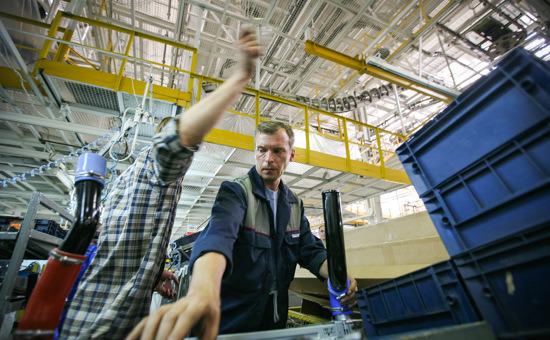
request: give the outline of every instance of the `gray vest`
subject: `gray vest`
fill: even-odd
[[[262,201],[255,196],[252,191],[252,184],[249,176],[246,175],[233,180],[243,188],[247,196],[247,208],[243,223],[244,227],[254,229],[256,233],[272,236],[271,234],[269,214],[270,204],[268,200]],[[284,232],[294,232],[298,237],[300,233],[301,215],[300,200],[296,194],[291,191],[296,198],[297,203],[290,203],[291,209],[288,225],[287,225]],[[278,306],[277,277],[277,269],[273,273],[273,283],[271,288],[274,300],[273,320],[276,324],[279,320]],[[271,253],[271,264],[275,269],[276,265],[277,250],[275,246],[272,246]]]
[[[252,184],[248,175],[246,175],[233,180],[243,188],[247,196],[247,210],[244,218],[243,225],[247,227],[254,228],[256,232],[271,236],[270,230],[269,211],[268,213],[269,206],[269,202],[263,202],[255,197],[252,191]],[[297,199],[297,204],[291,204],[291,217],[287,226],[286,227],[286,231],[295,231],[300,229],[301,218],[300,199],[295,193],[291,191]]]

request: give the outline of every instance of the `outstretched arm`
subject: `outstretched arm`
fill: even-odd
[[[182,339],[189,333],[194,325],[199,339],[214,340],[218,333],[220,317],[220,291],[221,281],[226,265],[226,260],[224,256],[218,253],[211,252],[205,254],[196,260],[192,278],[187,296],[171,304],[165,305],[156,310],[148,317],[143,319],[128,336],[126,340],[149,339],[165,339],[169,340]]]
[[[221,280],[227,264],[225,256],[214,252],[210,252],[201,256],[195,263],[189,290],[187,296],[174,303],[160,307],[149,316],[141,321],[128,336],[128,340],[143,339],[182,339],[194,326],[201,339],[215,339],[218,332],[220,317],[220,292]],[[260,46],[253,32],[248,30],[243,30],[238,43],[240,50],[240,64],[234,74],[206,98],[189,108],[179,119],[178,132],[181,146],[190,147],[197,145],[215,125],[225,112],[238,97],[251,78],[254,73],[256,61],[260,54]]]
[[[178,127],[181,145],[187,147],[191,147],[201,142],[208,133],[215,125],[225,112],[233,103],[241,93],[244,87],[248,84],[254,73],[257,58],[260,56],[260,46],[254,34],[251,30],[243,30],[238,43],[240,48],[240,63],[235,73],[205,99],[197,103],[188,109],[180,118]]]

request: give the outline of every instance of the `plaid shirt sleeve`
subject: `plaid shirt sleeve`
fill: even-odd
[[[166,184],[168,184],[184,176],[185,173],[191,164],[193,158],[193,154],[199,149],[200,144],[190,147],[185,147],[180,144],[178,130],[179,116],[167,123],[162,131],[156,134],[153,138],[153,143],[152,156],[155,162],[155,171],[158,178]]]

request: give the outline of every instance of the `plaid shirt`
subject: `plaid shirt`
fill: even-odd
[[[198,147],[188,148],[182,147],[179,142],[175,118],[162,131],[153,138],[153,145],[142,151],[134,163],[116,179],[105,202],[102,214],[103,224],[99,238],[97,254],[85,274],[70,306],[60,339],[124,339],[137,323],[148,314],[153,288],[164,265],[166,252],[178,203],[181,193],[183,176],[191,164],[193,154]]]

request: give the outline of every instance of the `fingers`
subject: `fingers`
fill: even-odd
[[[185,306],[180,312],[182,315],[179,315],[172,310],[164,315],[161,323],[158,327],[158,330],[156,334],[156,339],[168,339],[175,334],[182,333],[180,339],[184,338],[184,337],[191,328],[190,324],[187,329],[181,327],[180,322],[180,317],[185,314]]]
[[[169,339],[183,339],[189,332],[192,326],[192,321],[190,323],[182,322],[182,320],[193,320],[197,316],[192,314],[187,313],[187,306],[185,303],[181,304],[174,303],[165,305],[158,309],[146,319],[148,319],[142,331],[141,340],[156,339],[160,339],[164,340]]]
[[[170,291],[167,289],[163,288],[163,289],[157,292],[163,297],[168,299],[169,297],[170,299]]]
[[[245,27],[247,28],[242,28],[239,33],[239,40],[247,39],[245,38],[252,35],[255,35],[255,33],[253,29],[249,27]]]
[[[180,284],[175,274],[169,271],[165,270],[162,275],[161,279],[157,286],[155,287],[155,291],[159,293],[162,296],[166,298],[174,298],[176,294],[175,288],[172,284],[172,279],[176,284]]]
[[[190,331],[195,324],[199,325],[198,334],[201,339],[212,340],[216,338],[219,326],[220,315],[219,302],[208,302],[201,298],[185,298],[177,302],[165,305],[157,309],[148,317],[142,320],[132,331],[128,336],[126,340],[150,340],[154,339],[171,340],[179,340],[187,336]]]
[[[349,308],[353,307],[358,304],[357,303],[355,293],[357,290],[357,282],[353,277],[349,276],[348,276],[350,283],[348,290],[347,289],[346,294],[340,301],[341,305],[348,305]]]
[[[162,287],[156,290],[159,294],[165,298],[170,299],[175,297],[176,293],[175,289],[169,284],[167,285]]]
[[[198,332],[200,335],[200,339],[203,340],[215,340],[217,336],[219,328],[219,315],[218,318],[214,317],[206,322],[201,322],[198,326]]]
[[[262,53],[262,49],[256,36],[251,28],[245,28],[240,31],[240,36],[238,42],[239,49],[241,55],[239,59],[239,65],[238,69],[239,71],[238,75],[243,75],[248,81],[255,74],[256,64],[258,59]]]
[[[173,272],[166,270],[164,270],[161,277],[161,280],[165,281],[170,280],[174,280],[179,283],[176,276]]]
[[[191,330],[196,323],[199,322],[200,316],[196,313],[186,313],[188,314],[183,314],[178,317],[177,321],[172,329],[167,329],[167,332],[169,332],[169,337],[166,338],[169,340],[173,340],[171,339],[177,340],[182,339],[187,336],[187,335]],[[201,331],[198,335],[200,339],[207,339],[201,335]]]
[[[261,46],[253,30],[248,28],[244,28],[246,29],[241,30],[238,44],[241,48],[246,56],[252,59],[256,59],[260,56],[262,51]]]
[[[190,332],[194,325],[197,325],[197,332],[200,339],[213,340],[216,338],[218,331],[220,315],[219,310],[212,310],[208,305],[201,302],[184,305],[185,308],[178,311],[174,310],[170,313],[175,315],[175,323],[162,324],[156,339],[181,340]],[[169,326],[173,324],[173,327]]]
[[[354,278],[350,277],[350,285],[347,291],[347,294],[350,295],[353,293],[354,294],[357,290],[357,282]]]
[[[340,304],[343,306],[347,306],[346,305],[351,308],[358,304],[355,296],[355,293],[354,293],[350,295],[347,295],[340,300]]]
[[[242,50],[246,57],[252,60],[254,60],[258,58],[262,53],[262,49],[259,43],[255,38],[255,35],[250,36],[252,37],[240,41],[240,46]]]
[[[145,318],[141,320],[141,321],[131,332],[126,338],[125,340],[137,340],[139,339],[139,335],[142,333],[147,321],[147,318]]]
[[[176,294],[175,290],[171,287],[169,287],[166,291],[166,293],[165,298],[169,299],[173,299],[174,298]]]
[[[138,331],[141,335],[140,340],[146,340],[155,339],[155,335],[161,321],[166,322],[163,318],[164,314],[168,309],[170,305],[166,305],[161,307],[153,312],[150,316],[146,318],[133,330],[131,334]],[[140,329],[136,330],[143,322],[144,324]]]

